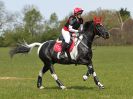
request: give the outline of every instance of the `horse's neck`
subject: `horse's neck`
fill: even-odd
[[[91,48],[94,38],[95,35],[91,34],[87,35],[83,34],[84,35],[83,38],[83,42],[90,48]]]

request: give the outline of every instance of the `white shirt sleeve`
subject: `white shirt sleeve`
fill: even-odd
[[[77,34],[78,30],[74,29],[73,29],[71,25],[69,25],[69,31],[72,32],[76,32]]]
[[[80,29],[82,32],[83,28],[83,24],[80,25]]]

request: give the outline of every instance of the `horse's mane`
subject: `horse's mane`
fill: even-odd
[[[93,20],[89,21],[88,21],[84,23],[83,27],[83,31],[87,31],[89,29],[93,22]]]

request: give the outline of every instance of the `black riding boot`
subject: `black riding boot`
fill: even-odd
[[[59,57],[60,59],[65,58],[65,53],[69,46],[69,44],[65,42],[63,42],[62,49],[62,51]]]

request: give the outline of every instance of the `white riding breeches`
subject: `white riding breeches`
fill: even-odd
[[[62,35],[65,41],[65,42],[69,44],[70,42],[70,35],[69,31],[64,30],[63,28],[62,30]]]

